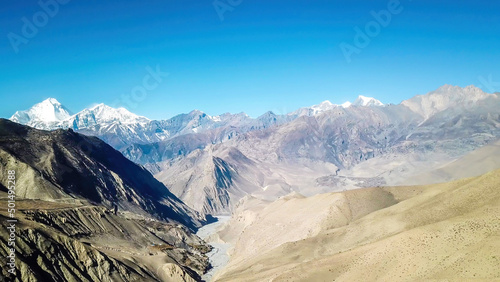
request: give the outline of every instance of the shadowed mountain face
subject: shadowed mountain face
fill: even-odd
[[[260,189],[260,186],[256,183],[260,180],[256,178],[247,179],[241,175],[247,175],[254,176],[259,175],[259,170],[254,168],[256,164],[244,157],[241,153],[236,150],[230,150],[225,152],[224,156],[217,157],[205,150],[203,151],[196,151],[190,154],[181,161],[172,163],[172,166],[155,176],[162,181],[172,184],[171,188],[173,193],[180,195],[183,198],[188,199],[188,204],[197,210],[208,213],[227,214],[231,206],[235,204],[235,200]]]
[[[187,207],[162,184],[155,179],[147,170],[130,161],[117,151],[99,139],[78,134],[70,130],[57,130],[52,132],[37,130],[2,119],[0,123],[0,160],[3,167],[16,170],[18,184],[17,195],[24,198],[73,203],[83,200],[96,204],[111,207],[117,205],[119,210],[134,212],[164,220],[178,222],[195,229],[207,221],[205,217]],[[8,175],[3,171],[0,177],[3,183]]]
[[[8,277],[6,259],[11,247],[15,247],[17,268],[16,281],[197,281],[210,267],[206,254],[211,248],[192,232],[207,222],[207,218],[188,207],[159,182],[145,169],[127,159],[120,153],[96,137],[88,137],[69,130],[43,131],[0,119],[0,183],[7,183],[8,171],[15,170],[16,182],[16,239],[16,246],[8,246],[7,209],[0,208],[1,229],[0,234],[0,259],[2,276]],[[7,191],[2,185],[0,195],[1,206],[7,207]]]

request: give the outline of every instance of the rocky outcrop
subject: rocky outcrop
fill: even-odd
[[[111,210],[101,206],[78,206],[66,204],[62,207],[50,202],[18,200],[22,209],[17,213],[19,221],[16,225],[16,263],[18,268],[17,281],[170,281],[165,278],[166,272],[175,281],[189,281],[198,280],[210,267],[206,254],[212,248],[184,226],[150,219],[144,220],[133,214],[120,212],[116,214]],[[4,261],[8,250],[6,225],[0,232],[0,252]],[[7,276],[6,262],[2,261],[2,273]],[[0,210],[0,218],[4,226],[7,219]]]
[[[138,266],[117,260],[94,248],[68,236],[37,228],[30,228],[18,223],[16,230],[16,262],[17,272],[15,281],[112,281],[156,281],[154,274]],[[2,266],[2,277],[12,277],[7,273],[5,259],[9,252],[6,240],[9,235],[6,231],[6,217],[0,216],[2,227],[0,231],[0,251]]]

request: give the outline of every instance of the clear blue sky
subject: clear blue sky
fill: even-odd
[[[94,103],[110,104],[140,84],[147,73],[144,67],[159,65],[161,70],[170,74],[131,111],[151,118],[162,119],[197,108],[213,115],[228,112],[246,112],[253,117],[270,110],[281,113],[328,100],[337,103],[355,99],[359,95],[373,96],[385,103],[398,103],[416,94],[423,94],[445,84],[462,85],[482,85],[480,77],[500,82],[500,1],[417,1],[401,0],[402,11],[392,16],[391,22],[379,32],[359,54],[353,54],[351,63],[347,62],[339,46],[343,42],[353,44],[356,25],[362,29],[374,18],[370,12],[385,9],[390,1],[371,1],[277,0],[269,1],[245,0],[231,11],[227,11],[222,22],[211,0],[153,0],[145,1],[105,0],[72,0],[67,4],[59,6],[59,11],[25,44],[20,44],[16,55],[8,36],[12,32],[22,36],[23,16],[33,22],[33,15],[42,10],[35,0],[3,1],[0,11],[0,117],[10,117],[16,110],[25,109],[48,97],[54,97],[75,112]],[[498,84],[480,86],[485,90],[500,91]]]

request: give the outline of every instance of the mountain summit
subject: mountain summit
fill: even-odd
[[[402,102],[401,104],[407,107],[414,112],[419,114],[426,119],[437,113],[450,109],[458,107],[469,108],[475,105],[480,101],[489,98],[495,98],[497,95],[486,93],[479,88],[472,85],[464,87],[445,85],[436,90],[423,95],[418,95],[408,100]]]
[[[25,124],[32,127],[40,127],[44,124],[51,124],[59,122],[65,120],[71,116],[70,111],[66,108],[54,98],[49,98],[37,104],[36,104],[28,110],[24,111],[18,111],[9,119],[18,123]]]
[[[39,129],[47,130],[51,130],[59,128],[71,128],[76,130],[96,125],[108,125],[112,123],[125,124],[143,124],[151,121],[144,117],[139,116],[130,112],[124,108],[113,108],[102,103],[83,110],[76,114],[72,115],[70,111],[54,98],[49,98],[24,111],[17,111],[9,120]]]
[[[64,121],[61,127],[66,128],[72,128],[76,130],[86,128],[90,126],[99,125],[107,125],[115,123],[122,124],[144,124],[150,121],[150,120],[146,118],[132,113],[124,108],[113,108],[102,103],[87,109],[85,109],[73,116]]]
[[[357,99],[351,104],[354,106],[383,106],[384,104],[378,100],[374,98],[365,96],[359,95]]]

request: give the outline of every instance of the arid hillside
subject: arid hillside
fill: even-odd
[[[235,243],[228,266],[216,275],[216,281],[374,281],[467,280],[491,281],[500,279],[500,169],[481,176],[447,183],[424,186],[369,188],[338,193],[323,194],[308,198],[292,195],[269,204],[248,197],[238,206],[247,206],[239,211],[219,234],[222,239]]]

